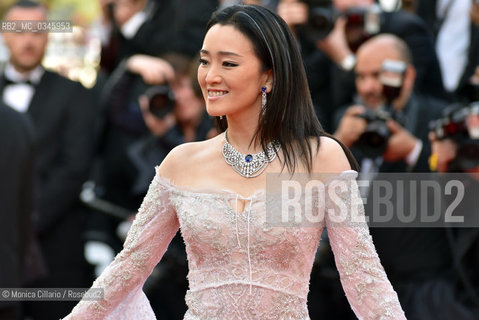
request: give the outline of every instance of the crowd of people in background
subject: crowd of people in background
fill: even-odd
[[[207,21],[216,9],[241,2],[223,0],[99,0],[102,12],[99,32],[102,43],[101,60],[96,87],[88,89],[41,67],[48,38],[46,33],[3,33],[3,39],[9,51],[9,61],[0,66],[0,200],[1,255],[0,287],[60,288],[88,288],[93,280],[120,250],[128,228],[155,173],[154,169],[175,146],[187,142],[208,139],[220,133],[213,118],[207,115],[197,79],[198,55]],[[403,1],[405,8],[388,11],[375,0],[265,0],[242,2],[262,5],[278,12],[294,33],[303,56],[316,113],[323,127],[352,150],[361,167],[361,174],[392,173],[461,172],[470,174],[471,189],[478,183],[475,174],[479,168],[479,2],[470,0],[425,0]],[[382,264],[396,291],[408,319],[479,319],[479,228],[370,228]],[[178,234],[147,283],[145,290],[158,319],[181,319],[186,310],[183,298],[187,289],[187,263],[182,239]],[[341,288],[331,252],[322,245],[312,273],[309,305],[311,319],[355,319]],[[67,314],[77,302],[0,302],[0,319],[57,319]],[[47,9],[35,1],[20,0],[8,10],[4,20],[46,20],[48,15]],[[376,144],[367,134],[382,133],[371,124],[381,124],[386,133],[381,144]],[[451,122],[461,129],[449,132],[445,126]]]

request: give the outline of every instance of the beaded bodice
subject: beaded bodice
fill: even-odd
[[[268,222],[265,213],[266,192],[260,190],[247,199],[228,191],[216,192],[180,189],[168,184],[172,192],[170,196],[178,216],[188,256],[190,289],[187,295],[188,312],[185,319],[281,319],[308,319],[306,303],[311,269],[321,232],[319,228],[272,227]],[[246,202],[243,212],[237,213],[235,204],[238,198]],[[206,304],[215,308],[203,308]]]
[[[184,320],[231,319],[287,319],[308,320],[307,301],[310,274],[323,227],[328,225],[328,232],[343,286],[353,309],[360,319],[405,319],[396,295],[385,274],[376,253],[366,224],[351,223],[346,226],[334,226],[329,220],[327,214],[325,221],[313,227],[275,226],[270,223],[266,216],[267,209],[276,207],[267,205],[267,201],[277,201],[261,189],[246,199],[230,191],[201,190],[175,186],[172,182],[157,175],[154,179],[125,243],[124,249],[92,286],[105,288],[105,298],[99,301],[81,301],[67,319],[154,319],[154,315],[141,288],[148,275],[161,257],[171,239],[180,226],[187,250],[189,270],[188,278],[190,287],[185,298],[188,308]],[[347,203],[355,200],[350,196],[359,197],[359,193],[355,190],[341,195]],[[348,171],[340,174],[339,179],[355,179],[356,172]],[[244,210],[238,213],[234,207],[239,198],[246,203]],[[330,205],[327,199],[324,209]]]

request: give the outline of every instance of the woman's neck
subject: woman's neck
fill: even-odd
[[[256,131],[256,125],[254,126],[249,122],[244,126],[240,126],[237,124],[232,123],[228,123],[228,129],[226,133],[228,141],[232,146],[240,152],[245,154],[248,153],[256,153],[261,151],[262,149],[258,141],[252,141],[253,138]]]

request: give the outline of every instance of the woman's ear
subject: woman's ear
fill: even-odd
[[[264,85],[267,88],[266,92],[269,93],[271,92],[273,85],[273,74],[271,69],[267,71],[266,74],[267,77],[265,82]]]

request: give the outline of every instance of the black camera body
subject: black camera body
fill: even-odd
[[[467,118],[472,115],[479,116],[479,102],[474,102],[468,105],[455,104],[445,109],[442,118],[431,121],[429,125],[430,130],[435,133],[437,140],[450,139],[456,142],[458,146],[455,159],[449,164],[449,171],[454,172],[465,172],[478,166],[479,164],[479,137],[478,133],[471,135],[467,122]]]
[[[348,10],[342,14],[333,6],[332,0],[303,0],[309,7],[308,21],[305,27],[307,37],[313,42],[319,41],[328,36],[334,27],[335,23],[339,16],[343,15],[347,19],[346,28],[361,28],[364,33],[364,40],[375,34],[379,33],[380,29],[380,16],[381,10],[379,6],[375,5],[367,7],[355,7]],[[355,43],[353,47],[357,47]]]
[[[391,135],[391,132],[387,126],[386,121],[394,116],[389,112],[381,109],[376,111],[367,108],[366,111],[357,116],[366,120],[367,126],[354,145],[359,148],[364,155],[371,158],[375,158],[381,156],[386,150],[388,141]]]
[[[175,105],[175,100],[174,93],[168,85],[155,85],[157,86],[152,86],[147,89],[144,94],[148,98],[149,104],[149,111],[155,116],[159,118],[163,118],[169,113],[173,112]]]
[[[310,41],[315,42],[320,40],[326,37],[332,30],[339,15],[339,13],[334,7],[331,0],[304,0],[302,1],[308,5],[308,21],[304,27],[306,34]]]

